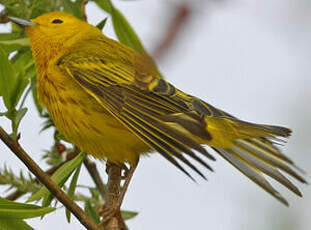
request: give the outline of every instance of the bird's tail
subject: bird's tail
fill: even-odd
[[[213,134],[211,140],[208,144],[218,153],[240,171],[245,175],[272,195],[286,205],[288,205],[287,201],[275,190],[265,178],[264,174],[268,175],[282,184],[299,196],[302,196],[298,188],[289,181],[279,170],[279,169],[287,173],[303,183],[307,182],[293,169],[297,169],[292,160],[285,156],[275,145],[285,141],[277,137],[287,137],[291,135],[291,130],[283,127],[255,124],[246,122],[229,117],[224,118],[207,117],[206,120],[207,131]]]

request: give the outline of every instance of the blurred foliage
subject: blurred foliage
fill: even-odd
[[[42,159],[46,159],[46,162],[48,165],[55,166],[59,164],[64,160],[63,155],[64,154],[60,154],[57,149],[56,145],[53,146],[51,151],[47,150],[45,151],[46,153],[47,154],[43,155]]]
[[[6,167],[8,166],[4,166],[3,169],[0,169],[0,184],[3,185],[7,185],[10,187],[6,190],[9,191],[15,189],[21,192],[26,193],[32,193],[36,191],[40,188],[40,185],[34,182],[34,179],[29,172],[27,176],[26,177],[22,171],[21,170],[19,176],[15,175],[12,171]]]
[[[43,127],[41,131],[54,127],[54,143],[51,149],[44,152],[43,158],[47,164],[57,169],[51,177],[58,185],[62,187],[72,199],[83,203],[85,212],[93,218],[97,223],[101,222],[97,212],[103,201],[97,188],[89,187],[78,184],[78,179],[82,163],[86,156],[86,153],[81,153],[69,161],[66,156],[74,152],[74,146],[70,147],[66,147],[61,142],[67,141],[55,128],[53,123],[48,114],[38,101],[37,94],[37,86],[36,73],[34,61],[31,53],[29,41],[23,29],[13,23],[11,33],[0,33],[0,97],[3,101],[5,108],[0,108],[0,116],[5,117],[11,121],[11,137],[18,141],[19,135],[19,125],[28,110],[24,104],[29,95],[33,95],[32,96],[36,109],[43,121]],[[42,207],[28,204],[17,203],[0,198],[0,229],[33,229],[22,220],[22,219],[39,216],[43,216],[49,212],[56,211],[50,207],[53,197],[50,192],[29,174],[26,177],[22,171],[18,176],[5,166],[0,171],[0,184],[8,186],[7,192],[16,191],[22,195],[30,195],[28,202],[43,199],[42,203]],[[0,23],[9,23],[8,16],[13,16],[25,19],[30,19],[45,13],[55,11],[64,11],[72,14],[81,19],[85,19],[85,0],[53,0],[0,0],[0,4],[4,6],[4,10],[0,13]],[[149,58],[149,57],[134,30],[119,10],[115,8],[110,0],[93,0],[99,7],[109,14],[113,23],[114,30],[120,42],[134,49]],[[133,218],[138,214],[136,212],[128,211],[122,211],[122,215],[125,220]],[[109,18],[104,18],[97,26],[101,31]],[[85,188],[89,191],[89,196],[76,191]],[[70,213],[66,210],[67,221],[70,222]],[[66,188],[66,182],[70,184]]]

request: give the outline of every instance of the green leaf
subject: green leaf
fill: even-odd
[[[39,190],[40,186],[36,183],[29,172],[27,176],[25,176],[20,170],[20,175],[16,175],[12,172],[13,171],[5,166],[0,169],[0,184],[3,185],[7,185],[11,186],[6,190],[8,191],[14,188],[16,192],[16,190],[18,190],[23,193],[31,193],[35,192]]]
[[[30,80],[34,78],[35,78],[36,74],[36,69],[34,64],[30,65],[30,67],[26,69],[26,72],[24,76],[25,79],[30,79]]]
[[[61,187],[62,187],[74,170],[79,166],[86,156],[86,152],[81,152],[80,154],[70,161],[66,163],[62,166],[52,175],[51,179],[57,184]],[[49,205],[50,201],[49,195],[50,196],[51,195],[48,189],[44,186],[42,186],[42,188],[37,192],[30,197],[27,201],[28,202],[39,200],[42,198],[44,198],[42,206],[45,207]]]
[[[14,90],[12,91],[11,98],[11,104],[12,108],[16,107],[27,86],[29,82],[29,79],[23,78],[25,77],[19,74],[18,75],[18,76]]]
[[[146,52],[141,42],[133,29],[118,9],[114,8],[113,9],[111,14],[112,16],[112,20],[114,29],[118,38],[120,42],[132,48],[138,52],[142,54],[146,54]]]
[[[5,40],[0,40],[0,44],[3,49],[4,50],[6,54],[8,54],[12,53],[12,52],[23,48],[24,47],[29,47],[29,39],[27,38],[17,38],[19,39]]]
[[[7,118],[11,120],[12,131],[13,133],[13,138],[16,138],[17,136],[17,134],[18,128],[22,118],[23,118],[27,111],[27,108],[22,108],[18,110],[17,111],[14,107],[13,109],[6,112],[5,115]]]
[[[32,59],[30,53],[23,55],[13,64],[9,61],[7,55],[0,46],[0,94],[3,98],[5,105],[8,110],[7,117],[13,121],[13,127],[17,129],[17,128],[21,119],[25,114],[26,110],[24,109],[16,110],[14,109],[17,104],[27,85],[29,81],[28,79],[24,77],[25,73],[25,68],[28,68],[33,65]],[[20,70],[23,69],[23,71]]]
[[[18,54],[13,57],[12,60],[14,66],[20,74],[24,75],[26,72],[26,70],[33,66],[34,66],[34,60],[30,49],[23,49],[18,52]]]
[[[108,0],[94,0],[99,7],[100,7],[105,11],[110,14],[112,10],[111,7],[112,9],[112,5],[110,1]]]
[[[14,69],[12,64],[8,59],[7,55],[4,51],[0,45],[0,94],[3,98],[6,108],[9,110],[13,109],[13,107],[11,97],[16,87],[17,75]]]
[[[55,143],[50,150],[46,150],[44,155],[43,155],[42,159],[46,159],[45,163],[46,162],[49,165],[54,166],[58,165],[63,161],[63,157],[58,150],[58,149]]]
[[[137,216],[138,214],[138,212],[128,211],[121,211],[121,215],[123,219],[124,220],[128,220],[133,218]]]
[[[37,94],[37,78],[35,77],[31,79],[32,91],[33,100],[38,112],[39,112],[40,116],[43,116],[43,108],[39,102]]]
[[[93,187],[89,188],[89,192],[90,192],[93,199],[97,201],[99,201],[100,197],[100,193],[98,189],[99,188],[94,187],[96,188],[91,188]]]
[[[5,41],[9,40],[18,39],[22,36],[21,35],[20,33],[0,33],[0,41]]]
[[[14,44],[25,47],[30,46],[30,43],[29,38],[25,37],[23,38],[14,39],[8,40],[0,40],[0,44],[5,45],[10,45]]]
[[[1,198],[0,199],[0,219],[23,219],[32,218],[44,215],[51,212],[55,210],[55,208],[45,208],[36,205],[20,203],[11,201]]]
[[[115,32],[120,42],[132,48],[138,52],[142,54],[146,54],[146,52],[142,44],[133,28],[130,25],[126,19],[119,10],[115,8],[110,0],[95,0],[96,3],[104,10],[108,13],[111,14],[113,25]]]
[[[97,223],[99,224],[100,222],[100,218],[97,213],[94,207],[88,199],[85,203],[85,209],[84,209],[87,214]]]
[[[81,167],[82,161],[76,170],[69,187],[68,194],[69,197],[73,199],[75,190],[76,188],[77,182],[79,175]],[[66,210],[66,217],[69,224],[70,222],[71,216],[71,212],[67,209]]]
[[[9,54],[14,51],[17,50],[21,49],[23,47],[29,47],[29,39],[24,37],[26,36],[18,32],[14,32],[12,33],[0,33],[0,43],[2,47],[7,54]]]
[[[64,6],[64,11],[74,15],[75,16],[81,19],[83,19],[83,16],[81,10],[81,1],[72,2],[71,0],[65,0],[62,2],[63,8]]]
[[[0,219],[0,230],[35,230],[32,227],[27,224],[22,220],[8,219]]]
[[[100,22],[96,25],[97,28],[101,30],[103,29],[106,24],[108,17],[105,18]]]
[[[163,77],[153,60],[146,51],[136,33],[127,20],[119,10],[114,7],[111,1],[112,0],[92,0],[105,11],[111,15],[113,24],[114,30],[120,42],[129,47],[130,47],[139,53],[145,56],[145,58],[149,60],[150,64],[152,64],[155,69],[160,76]]]
[[[16,134],[20,123],[22,119],[25,115],[28,109],[27,108],[23,108],[18,110],[17,110],[14,117],[12,121],[13,123],[13,133],[15,133]]]

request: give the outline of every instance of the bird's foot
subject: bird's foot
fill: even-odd
[[[102,222],[103,224],[108,222],[111,218],[115,216],[117,212],[121,210],[119,209],[118,211],[117,205],[115,204],[111,205],[113,206],[107,207],[104,205],[99,208],[98,211],[97,210],[99,216],[103,217],[103,222]]]
[[[127,229],[125,224],[122,218],[120,208],[113,207],[110,207],[106,208],[102,209],[104,210],[99,210],[99,215],[102,216],[103,216],[103,220],[100,225],[104,227],[104,229],[118,229],[123,230]]]

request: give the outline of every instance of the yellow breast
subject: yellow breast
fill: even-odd
[[[101,159],[106,158],[112,162],[127,162],[134,163],[140,154],[150,151],[149,147],[133,134],[121,123],[116,119],[104,108],[96,102],[96,100],[89,95],[69,76],[59,71],[54,70],[52,74],[47,73],[39,76],[38,85],[38,96],[41,103],[45,105],[57,129],[69,140],[83,150],[97,158]]]

